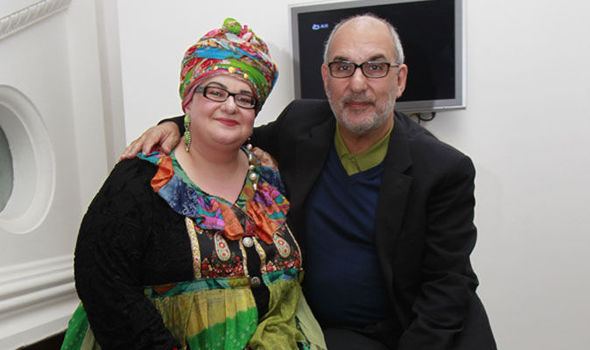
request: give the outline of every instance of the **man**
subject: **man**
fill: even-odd
[[[403,52],[395,30],[385,21],[370,14],[347,19],[335,27],[327,43],[321,73],[329,103],[317,100],[298,100],[291,103],[274,122],[256,129],[251,140],[276,158],[291,204],[289,222],[303,249],[306,273],[304,289],[307,300],[323,328],[329,349],[384,349],[413,350],[454,349],[477,350],[496,348],[485,310],[475,292],[478,282],[471,268],[469,257],[476,241],[476,230],[473,224],[474,194],[474,166],[469,158],[436,138],[405,115],[394,111],[395,102],[404,91],[408,69],[403,62]],[[178,132],[170,122],[150,130],[128,147],[124,156],[131,156],[141,149],[147,151],[160,139],[166,149],[178,141]]]

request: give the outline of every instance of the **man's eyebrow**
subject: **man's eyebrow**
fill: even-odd
[[[372,61],[385,60],[386,58],[387,57],[383,54],[377,54],[375,55],[370,57],[367,61]],[[336,61],[340,62],[343,61],[353,62],[350,58],[343,56],[335,56],[332,61]]]
[[[350,61],[347,57],[341,56],[335,56],[333,59],[333,61]]]
[[[386,56],[382,54],[379,54],[375,55],[371,57],[370,57],[369,61],[373,61],[382,60],[386,59]]]

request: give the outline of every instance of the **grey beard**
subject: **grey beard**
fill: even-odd
[[[383,113],[377,113],[377,112],[373,115],[372,122],[354,125],[350,125],[347,120],[348,119],[336,114],[333,102],[328,94],[328,101],[335,117],[339,124],[345,128],[352,133],[359,135],[366,133],[375,129],[377,129],[385,124],[394,110],[396,100],[393,97],[387,105]]]

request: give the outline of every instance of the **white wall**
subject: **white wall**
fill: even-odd
[[[584,349],[590,344],[590,303],[587,299],[590,294],[589,266],[584,254],[589,246],[588,202],[590,191],[586,181],[590,168],[590,158],[588,154],[590,126],[586,105],[590,99],[589,81],[590,43],[587,37],[590,27],[586,18],[590,5],[587,1],[511,0],[489,1],[468,0],[466,4],[467,34],[467,109],[439,113],[436,119],[425,125],[441,138],[472,156],[478,170],[476,221],[480,236],[472,259],[481,281],[479,292],[487,308],[500,349]],[[250,26],[267,42],[280,70],[278,84],[262,112],[258,122],[271,121],[294,96],[292,74],[288,6],[296,1],[224,1],[221,7],[219,2],[126,0],[118,2],[126,133],[128,142],[164,116],[181,113],[177,93],[179,64],[184,51],[209,29],[219,26],[225,17],[231,16]]]
[[[11,349],[62,330],[77,302],[73,284],[71,255],[76,229],[81,216],[79,175],[73,123],[72,88],[70,79],[65,9],[53,14],[42,4],[8,18],[1,12],[2,23],[26,23],[32,18],[39,20],[0,40],[0,98],[4,113],[0,117],[0,125],[8,136],[15,172],[15,186],[5,209],[0,216],[0,349]],[[47,13],[47,17],[36,17],[40,13]]]
[[[127,140],[131,141],[147,128],[166,116],[172,116],[182,113],[178,88],[180,63],[185,51],[203,35],[211,29],[220,27],[226,17],[232,17],[251,28],[263,38],[269,46],[272,57],[279,67],[279,78],[271,96],[256,119],[258,124],[267,122],[275,118],[282,109],[294,98],[291,62],[291,50],[288,11],[288,1],[265,1],[261,0],[245,1],[223,1],[223,9],[214,3],[195,2],[190,0],[156,1],[127,0],[118,2],[123,90],[123,99],[125,114]]]
[[[5,209],[0,214],[0,349],[13,349],[62,331],[79,301],[74,290],[72,256],[75,239],[82,215],[107,173],[121,149],[115,150],[117,144],[124,145],[124,139],[111,130],[116,123],[105,119],[105,111],[117,113],[117,101],[108,94],[118,85],[109,83],[110,74],[116,75],[117,70],[110,65],[108,72],[101,72],[101,66],[110,62],[106,54],[113,42],[105,39],[99,28],[94,0],[17,0],[0,3],[0,126],[7,134],[15,171],[15,184]],[[113,13],[109,9],[115,0],[100,0],[101,14]],[[122,112],[117,115],[122,124]]]
[[[590,225],[588,221],[590,189],[586,182],[590,166],[588,133],[590,129],[587,107],[590,97],[588,64],[590,57],[590,43],[587,38],[590,28],[585,14],[590,10],[589,2],[575,1],[566,2],[512,0],[508,1],[471,1],[467,4],[468,66],[468,109],[442,116],[428,126],[441,137],[458,146],[473,157],[477,170],[477,224],[479,228],[479,241],[473,258],[482,283],[480,293],[486,303],[501,349],[586,349],[590,344],[590,333],[587,328],[590,321],[590,296],[589,262],[585,257],[590,241]]]

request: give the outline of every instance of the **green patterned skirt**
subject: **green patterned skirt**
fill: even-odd
[[[249,280],[245,277],[205,279],[144,288],[145,294],[152,302],[162,317],[164,324],[173,334],[183,349],[229,350],[258,349],[286,350],[305,349],[320,350],[326,348],[320,328],[301,294],[298,272],[293,268],[263,275],[263,280],[270,290],[269,310],[259,323],[257,308],[249,284]],[[100,346],[95,341],[84,310],[81,304],[74,313],[69,323],[62,350],[100,350]]]

